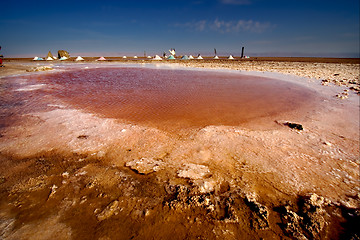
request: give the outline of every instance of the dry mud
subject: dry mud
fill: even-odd
[[[189,129],[177,134],[144,125],[105,118],[68,105],[52,95],[45,85],[9,82],[11,78],[1,77],[0,82],[1,99],[0,152],[0,238],[6,239],[239,239],[356,239],[360,237],[357,225],[360,217],[359,198],[359,105],[357,93],[337,85],[323,86],[321,80],[292,77],[292,81],[317,91],[321,100],[318,105],[289,118],[272,119],[273,125],[262,130],[248,126],[211,126]],[[33,69],[33,65],[22,65],[9,74],[21,73],[25,70]],[[304,130],[290,129],[288,122],[301,124]],[[269,75],[280,79],[289,80],[289,75]],[[334,96],[340,92],[349,98],[343,99]]]

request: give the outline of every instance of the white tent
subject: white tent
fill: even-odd
[[[64,56],[59,59],[61,60],[67,60],[68,58]]]
[[[216,55],[213,59],[218,59],[220,58]]]
[[[234,60],[234,58],[231,54],[228,58],[230,60]]]
[[[202,60],[203,59],[201,55],[200,55],[195,59]]]
[[[127,57],[128,56],[123,56],[123,59],[126,59]]]
[[[189,59],[193,59],[195,58],[191,55],[190,54]]]
[[[39,57],[35,56],[33,59],[34,61],[39,59]]]
[[[152,59],[155,60],[162,60],[162,58],[158,55],[157,55]]]
[[[102,55],[100,58],[95,61],[105,61],[106,60]]]
[[[54,59],[50,57],[50,56],[45,59],[48,61],[52,61]]]
[[[134,58],[139,58],[136,56],[134,56]]]
[[[153,58],[151,56],[147,56],[148,60],[149,59]]]
[[[80,56],[79,56],[74,60],[77,61],[84,61],[84,59]]]

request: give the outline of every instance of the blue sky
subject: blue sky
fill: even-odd
[[[247,56],[312,56],[335,57],[359,57],[359,0],[330,0],[326,1],[314,0],[166,0],[149,1],[143,0],[115,1],[99,0],[78,1],[74,0],[50,1],[19,1],[11,0],[0,3],[0,44],[2,48],[0,53],[7,57],[45,56],[50,49],[54,54],[60,49],[68,50],[71,55],[100,56],[143,55],[145,50],[148,55],[159,54],[171,48],[175,48],[178,54],[196,54],[213,55],[213,48],[217,49],[218,55],[239,54],[243,45]]]

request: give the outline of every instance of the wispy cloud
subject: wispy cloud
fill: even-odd
[[[221,1],[219,2],[223,4],[234,5],[247,5],[251,4],[251,1],[249,0],[218,0]]]
[[[267,30],[271,29],[276,26],[272,24],[267,22],[262,22],[251,20],[245,20],[227,21],[217,19],[210,21],[203,20],[183,23],[174,25],[177,27],[183,27],[195,31],[214,31],[222,33],[229,33],[248,32],[261,33]]]

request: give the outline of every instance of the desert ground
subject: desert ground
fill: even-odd
[[[105,62],[94,62],[95,58],[85,58],[84,62],[77,63],[73,61],[35,62],[28,59],[6,59],[0,73],[0,239],[236,239],[359,239],[360,204],[359,155],[359,78],[360,64],[359,59],[255,58],[247,60],[193,60],[155,61],[143,59],[129,60],[110,58]],[[153,125],[115,119],[97,113],[96,109],[86,109],[74,103],[67,102],[53,94],[53,89],[36,78],[46,74],[66,72],[71,68],[105,68],[116,65],[171,69],[188,69],[192,71],[221,71],[252,76],[272,78],[291,83],[308,90],[315,96],[312,102],[298,109],[265,117],[262,121],[255,121],[240,125],[207,125],[173,131]]]

